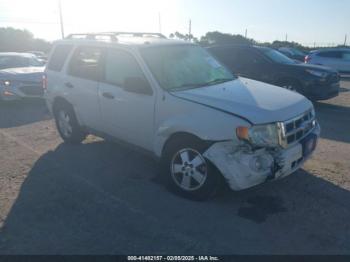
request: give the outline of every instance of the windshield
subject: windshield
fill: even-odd
[[[0,69],[15,68],[25,67],[38,66],[43,66],[43,62],[42,64],[40,61],[33,57],[19,56],[0,56]]]
[[[262,52],[269,58],[273,61],[277,63],[284,64],[294,64],[297,63],[283,54],[275,50],[271,49],[262,49]]]
[[[169,90],[179,90],[206,86],[234,80],[235,76],[231,73],[220,63],[202,48],[195,45],[177,45],[175,46],[170,46],[154,47],[142,49],[141,54],[152,72],[157,79],[162,88]]]

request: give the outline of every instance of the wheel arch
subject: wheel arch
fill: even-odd
[[[202,139],[196,135],[192,134],[192,133],[180,131],[181,132],[176,132],[170,135],[165,141],[161,149],[161,155],[159,156],[163,156],[169,146],[170,145],[176,141],[181,139],[186,140],[184,139],[193,140],[203,143],[207,143],[209,142]]]
[[[73,105],[73,104],[69,102],[66,98],[59,96],[58,96],[54,98],[52,105],[52,112],[54,116],[58,107],[59,109],[59,106],[67,106],[71,108],[72,109],[79,124],[80,125],[82,125],[81,119],[77,111]]]

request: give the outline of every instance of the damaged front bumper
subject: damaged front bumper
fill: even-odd
[[[272,149],[263,148],[255,151],[249,150],[247,148],[234,145],[232,141],[220,142],[213,144],[203,155],[212,162],[219,170],[226,179],[231,189],[236,190],[243,190],[268,181],[280,179],[285,177],[293,173],[301,167],[310,157],[315,150],[317,141],[320,134],[320,128],[318,124],[307,136],[288,148]]]

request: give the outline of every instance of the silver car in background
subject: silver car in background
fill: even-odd
[[[307,56],[305,58],[305,63],[307,63],[327,66],[336,70],[341,74],[350,74],[350,48],[331,48],[327,49],[324,49],[313,51]]]
[[[9,101],[16,100],[24,98],[31,98],[42,97],[43,93],[42,85],[44,68],[43,63],[37,59],[35,55],[26,53],[0,53],[0,100],[4,100]]]

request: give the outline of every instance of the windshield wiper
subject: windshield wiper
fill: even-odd
[[[204,84],[203,86],[208,86],[222,83],[232,81],[235,79],[233,78],[218,78]]]
[[[208,82],[202,83],[187,83],[170,89],[172,90],[176,90],[189,89],[198,88],[202,87],[209,86],[226,82],[231,81],[232,81],[236,78],[219,78]]]
[[[184,84],[183,85],[171,88],[171,90],[178,90],[187,89],[198,88],[206,85],[202,83],[198,84],[199,83],[189,83],[187,84],[188,83]]]

